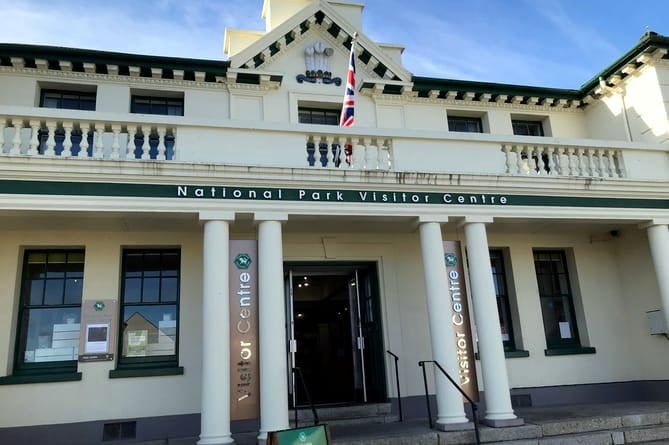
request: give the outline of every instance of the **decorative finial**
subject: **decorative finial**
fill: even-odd
[[[352,37],[353,41],[357,40],[358,36],[358,32],[354,32]]]

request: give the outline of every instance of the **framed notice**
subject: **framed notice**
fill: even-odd
[[[78,358],[80,362],[103,361],[109,361],[113,360],[113,351],[115,347],[116,327],[115,322],[117,314],[117,304],[116,300],[105,299],[107,300],[86,300],[82,302],[82,320],[80,326],[80,339],[79,354]]]
[[[307,427],[283,430],[268,433],[268,437],[266,445],[303,445],[307,444],[312,445],[327,445],[331,444],[329,430],[325,424],[316,425]]]

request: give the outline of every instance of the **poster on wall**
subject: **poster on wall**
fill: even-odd
[[[452,312],[452,325],[455,335],[458,368],[460,385],[464,392],[474,401],[479,401],[479,397],[473,341],[471,330],[466,286],[460,241],[443,241],[447,281],[447,290],[449,302]]]
[[[230,240],[229,275],[230,338],[230,372],[231,420],[255,419],[260,417],[259,404],[258,311],[258,279],[257,240]]]
[[[116,300],[107,299],[103,300],[86,300],[82,302],[82,321],[80,327],[80,340],[78,361],[82,362],[103,361],[109,361],[113,360],[113,352],[115,345],[113,332],[116,332],[115,325],[117,303]]]

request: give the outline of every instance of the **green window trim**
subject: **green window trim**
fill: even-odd
[[[130,368],[125,368],[109,370],[109,379],[124,378],[147,377],[183,375],[184,373],[184,367],[180,366],[154,366],[156,367]]]
[[[556,356],[571,355],[592,354],[596,354],[596,347],[571,347],[569,348],[559,348],[545,349],[544,352],[546,356]]]
[[[504,351],[505,357],[505,359],[520,358],[525,358],[530,356],[530,355],[529,351],[520,349],[516,349],[518,350],[506,350]],[[475,354],[475,359],[479,361],[479,354],[477,351]]]
[[[0,377],[0,385],[30,384],[35,383],[53,383],[57,382],[82,381],[82,372],[68,372],[66,373],[54,373],[32,374],[18,374]]]

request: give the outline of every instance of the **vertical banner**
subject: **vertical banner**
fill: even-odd
[[[460,384],[464,392],[474,401],[479,401],[479,396],[476,372],[476,368],[469,314],[467,293],[466,289],[460,242],[456,241],[443,241],[444,257],[447,275],[447,289],[449,297],[449,304],[452,310],[452,325],[455,335],[458,367]]]
[[[230,370],[231,420],[255,419],[260,417],[259,405],[258,315],[258,281],[257,240],[230,240],[229,274],[230,336]]]

